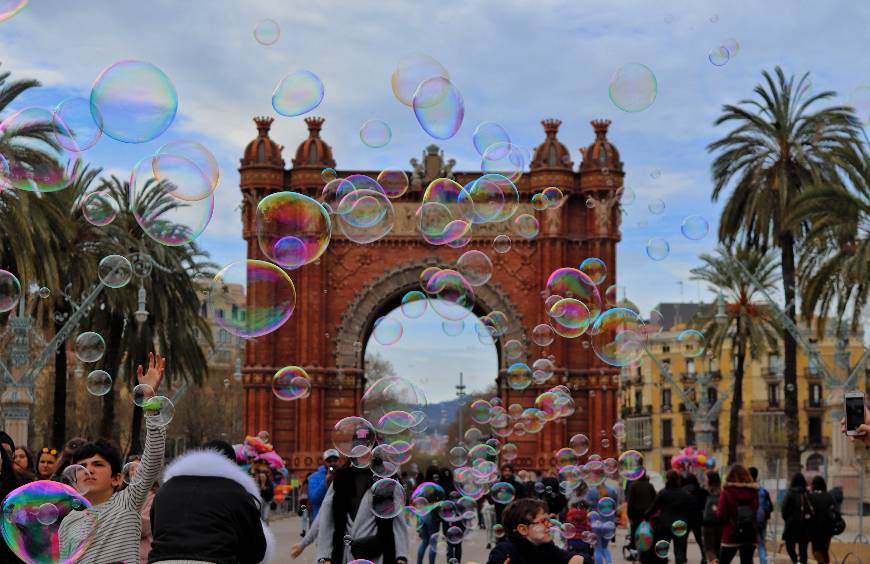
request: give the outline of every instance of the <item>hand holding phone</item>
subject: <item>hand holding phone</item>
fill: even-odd
[[[857,391],[846,392],[844,396],[845,402],[845,417],[842,423],[842,430],[848,437],[857,438],[866,444],[870,445],[870,412],[865,405],[865,396],[863,392]]]

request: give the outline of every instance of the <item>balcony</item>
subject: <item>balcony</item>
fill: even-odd
[[[772,411],[770,412],[751,413],[751,422],[752,444],[757,447],[785,447],[787,444],[787,425],[785,416],[782,411]]]
[[[803,370],[803,376],[805,380],[812,381],[819,381],[824,378],[823,374],[818,369],[814,370],[807,368]]]
[[[671,403],[666,403],[661,405],[661,409],[662,413],[671,413],[672,411],[672,407]]]
[[[720,381],[722,377],[721,371],[719,370],[712,370],[711,373],[711,379],[714,381]]]
[[[648,415],[644,416],[632,416],[625,419],[626,441],[626,448],[640,451],[645,450],[650,450],[652,447],[652,417]]]

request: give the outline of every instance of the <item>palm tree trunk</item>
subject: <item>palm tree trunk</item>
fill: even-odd
[[[55,354],[54,365],[53,415],[52,423],[51,442],[50,444],[57,448],[62,448],[66,441],[65,437],[66,425],[67,379],[67,355],[66,340],[58,346]],[[54,323],[56,332],[59,332],[64,324],[55,317]],[[63,311],[60,307],[56,313]]]
[[[745,366],[746,338],[741,326],[741,319],[738,317],[736,321],[736,333],[732,345],[732,350],[735,350],[734,344],[736,343],[736,350],[737,358],[734,376],[734,390],[730,406],[729,425],[728,458],[728,466],[737,463],[737,451],[740,441],[741,436],[740,429],[740,411],[742,407],[742,388]]]
[[[788,474],[791,475],[800,470],[800,462],[798,402],[796,359],[797,345],[795,339],[789,331],[785,331],[783,336],[784,348],[784,410],[786,422],[787,450],[787,462]],[[786,314],[793,323],[796,319],[795,294],[795,271],[794,238],[789,231],[782,235],[780,244],[781,250],[781,263],[784,293],[786,304]]]
[[[115,414],[115,391],[114,384],[120,372],[120,362],[123,355],[120,348],[124,318],[116,315],[112,315],[107,326],[110,330],[102,366],[113,377],[108,393],[102,396],[102,410],[99,431],[100,438],[108,438],[118,441],[118,429],[114,426]]]

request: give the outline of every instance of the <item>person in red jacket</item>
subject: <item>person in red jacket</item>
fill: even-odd
[[[566,518],[566,522],[571,524],[575,527],[575,532],[572,538],[568,539],[568,545],[572,551],[579,554],[591,556],[592,552],[590,545],[581,539],[583,532],[591,530],[588,520],[588,505],[585,499],[581,499],[576,503],[567,511]]]
[[[724,485],[720,495],[718,507],[718,517],[723,526],[720,559],[720,564],[730,564],[735,555],[740,554],[740,564],[752,564],[753,557],[758,537],[756,514],[758,506],[758,485],[752,481],[751,475],[746,468],[736,463],[728,471]]]

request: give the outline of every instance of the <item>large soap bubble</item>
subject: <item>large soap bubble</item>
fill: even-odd
[[[413,107],[413,99],[419,85],[432,78],[438,77],[449,79],[449,75],[446,69],[435,59],[426,55],[416,54],[402,58],[399,62],[391,77],[392,90],[396,98],[403,104],[409,107]]]
[[[637,312],[626,308],[612,308],[602,313],[589,330],[592,335],[592,346],[595,353],[598,358],[609,365],[622,367],[638,362],[642,356],[647,343],[648,333],[645,328],[644,323]]]
[[[330,241],[332,230],[332,224],[328,213],[322,205],[308,196],[294,192],[277,192],[262,199],[258,204],[256,214],[258,243],[261,250],[267,258],[286,268],[297,268],[317,260],[325,251]]]
[[[437,139],[449,139],[457,133],[462,124],[465,108],[461,93],[449,79],[439,76],[427,80],[419,84],[413,98],[413,108],[419,124],[428,134]]]
[[[292,117],[307,113],[319,106],[324,96],[324,86],[318,76],[307,70],[300,70],[287,75],[277,85],[272,96],[272,106],[279,114]]]
[[[4,149],[6,157],[2,167],[4,179],[4,183],[20,190],[39,192],[54,192],[64,189],[72,183],[80,172],[81,162],[76,154],[67,150],[55,140],[52,134],[55,130],[53,113],[43,108],[35,107],[28,107],[13,113],[0,122],[0,136],[7,145]],[[44,158],[17,158],[16,155],[31,154],[40,153]]]
[[[215,318],[218,324],[232,334],[244,338],[258,337],[273,332],[283,325],[292,315],[296,305],[296,292],[294,284],[285,271],[271,263],[250,259],[232,263],[224,268],[215,275],[210,296],[211,306],[216,310],[220,309],[219,294],[224,291],[233,291],[233,284],[243,295],[266,296],[265,300],[249,303],[244,313],[232,315],[227,311]]]
[[[629,63],[617,70],[611,80],[609,87],[609,95],[611,100],[616,107],[627,112],[640,112],[650,107],[657,97],[657,81],[653,72],[645,65],[638,63]]]

